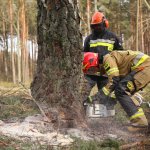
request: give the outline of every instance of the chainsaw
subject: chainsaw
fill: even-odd
[[[113,116],[115,115],[115,111],[114,109],[112,110],[107,110],[106,106],[104,104],[100,104],[99,101],[94,101],[93,103],[89,103],[85,102],[83,104],[85,112],[87,117],[91,118],[95,118],[108,117]]]

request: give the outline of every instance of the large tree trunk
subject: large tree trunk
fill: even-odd
[[[78,124],[82,124],[84,119],[83,114],[81,99],[80,89],[81,65],[81,49],[82,39],[81,35],[79,31],[79,22],[80,22],[78,13],[77,4],[76,0],[71,1],[67,0],[47,0],[47,4],[40,0],[38,0],[38,34],[38,53],[37,68],[35,76],[33,81],[31,85],[31,89],[32,95],[40,105],[43,109],[51,121],[58,123],[60,127],[73,127]]]

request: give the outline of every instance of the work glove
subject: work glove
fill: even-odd
[[[102,101],[100,100],[105,101],[106,96],[105,95],[102,90],[101,90],[96,93],[96,94],[92,96],[88,96],[87,98],[87,102],[91,104],[95,102],[96,101]]]
[[[101,90],[99,91],[94,95],[93,96],[89,96],[86,98],[87,99],[83,101],[83,106],[87,106],[88,104],[92,104],[96,101],[100,101],[101,104],[107,101],[106,100],[104,97],[103,91]]]
[[[103,91],[101,90],[99,90],[96,94],[92,96],[88,96],[86,100],[83,101],[83,104],[84,106],[88,104],[92,104],[96,101],[99,101],[100,104],[104,104],[108,103],[108,100],[111,99],[109,96],[105,95]]]

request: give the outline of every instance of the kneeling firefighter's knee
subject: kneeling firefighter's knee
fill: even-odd
[[[125,87],[122,83],[120,83],[116,86],[115,91],[116,98],[118,96],[124,95],[122,94],[125,93],[126,88]]]
[[[127,84],[127,91],[131,93],[132,94],[136,91],[136,87],[134,81],[128,81]]]
[[[133,81],[127,81],[125,82],[120,82],[115,89],[115,95],[117,96],[118,94],[118,96],[126,93],[127,92],[132,93],[130,94],[135,94],[133,93],[137,90],[136,89],[135,85]]]

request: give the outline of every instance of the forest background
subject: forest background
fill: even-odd
[[[98,10],[102,11],[105,15],[109,22],[109,30],[117,34],[121,41],[125,50],[126,49],[139,50],[149,55],[150,55],[150,0],[76,0],[73,1],[67,0],[0,0],[0,115],[0,132],[7,130],[2,127],[8,126],[9,123],[15,123],[19,121],[21,126],[22,121],[27,119],[25,117],[34,117],[40,113],[44,116],[44,124],[48,120],[52,121],[52,123],[41,127],[37,126],[40,132],[43,131],[47,134],[52,126],[56,127],[57,129],[63,129],[63,125],[64,125],[70,128],[76,125],[85,127],[84,121],[82,120],[83,110],[80,92],[86,97],[82,92],[78,83],[80,83],[81,71],[81,58],[82,44],[85,38],[90,32],[90,23],[92,14]],[[120,127],[127,122],[127,118],[118,104],[117,106],[116,113],[114,120],[99,120],[102,126],[101,130],[95,130],[95,126],[93,125],[95,133],[98,131],[106,133],[113,133],[110,131],[117,131],[117,135],[119,136],[126,132]],[[14,149],[22,148],[24,144],[18,144],[13,140],[0,134],[0,146],[9,147],[15,147]],[[136,135],[133,137],[127,133],[123,136],[124,141],[128,141],[129,138],[131,142],[139,140]],[[150,99],[150,88],[148,87],[142,94],[146,101]],[[80,20],[80,34],[79,32],[78,27],[79,20],[76,7],[76,1],[79,9]],[[16,131],[17,135],[21,132],[21,138],[23,133],[20,130],[12,128],[12,131]],[[33,143],[27,142],[27,149],[31,149],[32,145],[34,147]],[[55,10],[49,10],[47,6],[52,6]],[[59,8],[59,1],[64,7]],[[69,14],[63,14],[65,9]],[[100,139],[106,136],[100,134]],[[31,92],[29,87],[31,82]],[[76,145],[80,145],[78,140]],[[73,8],[71,2],[74,2]],[[7,131],[10,135],[10,130]],[[95,148],[95,143],[92,144]],[[90,149],[92,149],[89,144]],[[35,70],[36,72],[34,77]]]
[[[0,63],[0,81],[5,82],[13,82],[14,84],[20,82],[25,83],[29,83],[32,81],[34,72],[36,67],[36,62],[38,49],[37,42],[37,0],[0,0]],[[109,22],[109,30],[115,32],[121,40],[125,49],[139,50],[147,54],[150,54],[150,14],[149,16],[150,8],[150,0],[102,0],[78,0],[78,4],[81,18],[80,25],[80,31],[84,39],[90,32],[90,23],[91,17],[94,12],[98,10],[103,11],[105,15]]]

